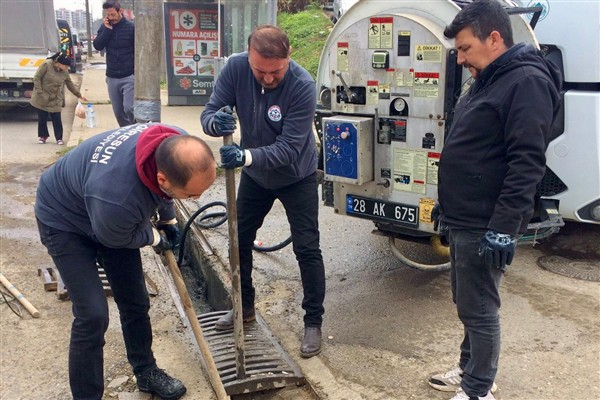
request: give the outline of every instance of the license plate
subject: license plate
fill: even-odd
[[[346,209],[346,213],[356,217],[385,221],[391,221],[417,227],[418,225],[418,208],[414,206],[377,200],[353,195],[347,195]]]

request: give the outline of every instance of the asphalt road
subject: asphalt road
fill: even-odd
[[[425,381],[429,373],[446,369],[456,362],[462,331],[451,299],[449,272],[419,272],[404,265],[392,255],[386,238],[370,234],[374,226],[369,221],[336,215],[331,208],[320,207],[321,242],[327,276],[326,314],[323,327],[324,345],[322,355],[310,360],[301,360],[297,355],[302,332],[301,287],[295,258],[289,246],[277,252],[264,254],[255,253],[254,281],[257,289],[257,308],[286,349],[297,361],[321,399],[447,399],[452,396],[431,389]],[[540,267],[537,262],[543,257],[552,256],[554,261],[567,264],[577,262],[568,258],[577,256],[586,262],[586,267],[597,272],[600,267],[600,226],[569,224],[560,234],[538,246],[521,246],[501,285],[503,345],[497,382],[499,386],[498,399],[535,399],[544,400],[600,398],[600,319],[600,283],[557,275]],[[283,209],[277,204],[258,233],[258,239],[271,244],[284,239],[289,234]],[[227,264],[228,241],[226,224],[217,228],[203,231],[217,255]],[[225,200],[224,181],[220,176],[215,185],[199,200],[196,207],[212,201]]]

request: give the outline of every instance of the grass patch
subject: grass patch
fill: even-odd
[[[332,22],[326,16],[318,5],[312,4],[303,11],[295,14],[283,13],[278,13],[278,26],[286,32],[289,38],[292,49],[292,59],[302,66],[316,79],[320,56],[332,26]]]

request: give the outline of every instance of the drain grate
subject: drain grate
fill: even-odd
[[[305,379],[301,371],[270,331],[267,325],[260,315],[256,312],[256,321],[244,324],[244,347],[246,378],[238,379],[236,375],[236,352],[234,330],[220,331],[215,329],[215,322],[228,311],[221,311],[202,314],[198,317],[204,336],[216,365],[225,390],[228,395],[240,394],[285,387],[292,385],[301,385],[305,383]]]
[[[537,262],[539,266],[549,271],[565,276],[588,281],[600,282],[600,260],[573,260],[559,256],[553,255],[547,255],[539,258]]]

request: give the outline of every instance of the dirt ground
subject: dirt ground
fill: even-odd
[[[448,399],[449,395],[431,390],[424,381],[427,373],[452,362],[459,332],[449,295],[447,275],[417,272],[396,264],[375,234],[362,236],[351,232],[369,232],[371,227],[359,220],[341,219],[329,210],[321,214],[323,248],[328,269],[327,318],[324,325],[325,345],[322,355],[308,360],[296,360],[321,399]],[[555,239],[537,248],[523,247],[503,286],[503,322],[507,333],[500,381],[501,399],[540,400],[597,398],[600,391],[597,380],[600,369],[598,283],[575,280],[550,273],[535,264],[542,255],[572,257],[567,248],[591,261],[589,270],[598,272],[600,232],[596,227],[569,225]],[[51,143],[41,146],[35,143],[36,115],[22,110],[11,110],[0,119],[0,271],[40,312],[40,318],[34,318],[24,310],[22,318],[12,313],[0,297],[0,400],[70,399],[67,368],[68,342],[72,318],[70,302],[58,300],[55,292],[46,292],[37,269],[52,267],[52,261],[39,241],[33,211],[35,192],[40,173],[58,157],[61,148]],[[145,270],[158,289],[158,295],[151,298],[150,314],[153,324],[155,354],[160,366],[184,382],[188,388],[187,400],[209,400],[215,398],[201,365],[197,347],[180,318],[159,265],[160,261],[150,249],[143,250]],[[277,254],[258,256],[256,280],[260,297],[258,309],[286,349],[296,353],[301,333],[300,284],[296,264],[289,248]],[[116,308],[109,300],[112,321],[106,335],[105,358],[105,399],[150,400],[150,396],[139,394],[125,354]],[[222,256],[227,254],[225,226],[209,233]],[[62,118],[67,131],[73,118],[74,98],[70,99]],[[204,201],[222,200],[223,185],[213,188]],[[303,392],[284,396],[276,393],[271,399],[305,400]],[[556,258],[546,258],[548,265]],[[340,227],[346,233],[340,238]]]

